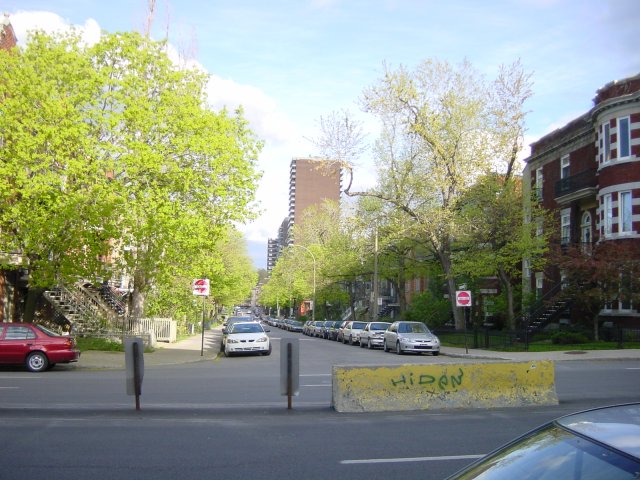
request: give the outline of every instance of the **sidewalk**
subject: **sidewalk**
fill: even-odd
[[[474,349],[470,349],[450,347],[443,347],[440,355],[467,360],[508,361],[514,362],[547,360],[558,361],[585,360],[640,360],[640,349],[602,350],[576,351],[578,350],[543,352],[503,352]],[[203,351],[202,335],[196,335],[187,339],[171,344],[159,342],[154,352],[144,354],[145,367],[162,366],[184,364],[205,361],[210,361],[216,358],[219,352],[221,332],[221,326],[205,331]],[[81,357],[77,364],[77,368],[98,369],[125,369],[124,352],[111,352],[87,351],[82,353]]]
[[[174,365],[191,363],[215,359],[219,352],[221,337],[221,327],[205,331],[204,342],[201,335],[196,335],[175,343],[158,342],[154,351],[150,353],[144,353],[144,361],[145,367]],[[123,352],[84,351],[76,364],[77,368],[90,369],[125,369],[125,356]]]

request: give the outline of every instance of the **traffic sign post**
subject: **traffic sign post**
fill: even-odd
[[[467,290],[459,290],[457,291],[456,292],[456,306],[459,307],[471,307],[472,303],[472,299],[471,292]]]
[[[201,356],[205,355],[204,354],[204,334],[205,324],[206,298],[210,293],[210,283],[209,279],[195,279],[192,284],[192,291],[193,295],[198,296],[202,296],[203,300],[202,307],[202,324],[201,347]]]
[[[457,290],[456,293],[456,306],[464,308],[464,326],[465,348],[466,353],[468,354],[467,333],[467,325],[469,321],[470,314],[470,310],[472,305],[472,296],[470,290]]]

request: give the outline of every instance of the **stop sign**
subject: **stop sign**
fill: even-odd
[[[461,307],[467,307],[471,306],[472,301],[471,298],[471,293],[472,292],[464,290],[466,291],[456,291],[456,306]]]

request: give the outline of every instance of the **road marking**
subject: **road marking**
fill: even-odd
[[[21,387],[0,387],[0,389],[18,389]]]
[[[307,377],[324,376],[332,376],[332,374],[302,374],[299,376],[303,377]]]
[[[323,384],[311,385],[308,384],[304,385],[300,385],[303,387],[332,387],[332,385],[330,384]]]
[[[364,464],[387,463],[419,462],[457,460],[465,460],[482,458],[485,455],[458,455],[454,456],[423,457],[394,458],[382,459],[341,460],[339,464]]]

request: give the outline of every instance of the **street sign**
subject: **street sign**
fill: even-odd
[[[469,307],[472,305],[472,301],[471,292],[467,290],[462,290],[464,291],[456,291],[456,306],[459,307]]]
[[[210,292],[210,283],[209,279],[194,279],[192,286],[193,295],[200,296],[209,296]]]

